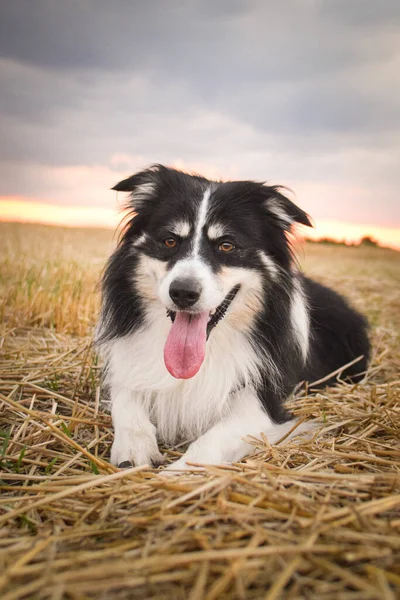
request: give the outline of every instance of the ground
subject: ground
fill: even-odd
[[[372,365],[364,381],[355,387],[343,384],[290,401],[300,418],[314,420],[318,425],[313,439],[298,439],[271,447],[266,439],[254,440],[254,456],[230,468],[212,467],[203,475],[163,478],[150,468],[117,469],[108,463],[112,436],[110,417],[100,404],[98,363],[90,342],[99,304],[98,277],[114,241],[109,230],[72,229],[1,223],[0,232],[0,595],[3,600],[26,598],[79,599],[113,599],[150,598],[184,600],[228,598],[247,599],[395,599],[400,592],[400,253],[372,247],[358,248],[312,244],[300,247],[300,262],[307,273],[343,292],[370,319],[373,348]],[[181,448],[167,450],[168,459],[179,456]]]

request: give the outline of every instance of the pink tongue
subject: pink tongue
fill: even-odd
[[[169,372],[173,377],[183,379],[188,379],[192,377],[199,371],[205,356],[207,324],[209,319],[209,311],[195,315],[191,315],[181,312],[177,312],[169,333],[164,349],[164,358],[165,364]]]

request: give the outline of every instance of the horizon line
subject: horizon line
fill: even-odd
[[[26,223],[74,228],[83,228],[116,230],[122,219],[121,212],[118,213],[118,207],[111,208],[87,206],[78,206],[49,204],[42,202],[32,202],[16,199],[0,199],[0,222]],[[317,241],[326,238],[330,238],[336,241],[348,245],[360,242],[363,237],[370,237],[382,247],[387,247],[400,251],[400,227],[393,227],[377,226],[360,223],[352,223],[335,219],[314,219],[315,227],[311,229],[302,227],[298,230],[301,237]]]

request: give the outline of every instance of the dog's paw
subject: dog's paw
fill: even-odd
[[[121,468],[127,468],[134,465],[139,466],[146,464],[150,466],[160,466],[164,461],[164,457],[159,451],[155,437],[145,434],[141,431],[137,432],[133,431],[118,431],[116,435],[111,451],[111,463]]]
[[[202,460],[198,457],[190,456],[186,453],[180,458],[174,462],[168,465],[166,468],[162,470],[161,474],[166,476],[179,475],[185,473],[195,473],[200,474],[204,472],[204,466],[197,466],[193,464],[187,464],[190,463],[198,463],[211,464],[211,461],[207,460]]]
[[[209,444],[207,440],[205,440],[203,435],[203,437],[192,443],[184,454],[176,461],[168,466],[163,470],[163,474],[170,475],[176,475],[183,472],[204,473],[204,467],[195,465],[209,465],[222,464],[230,461],[229,456],[227,461],[220,448],[215,444]]]
[[[187,464],[184,459],[184,456],[173,463],[170,464],[164,469],[160,472],[161,475],[169,477],[172,476],[191,473],[196,473],[200,474],[204,472],[204,468]]]

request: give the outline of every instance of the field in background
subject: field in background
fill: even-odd
[[[232,468],[209,468],[203,477],[184,476],[166,482],[151,469],[119,471],[108,463],[112,433],[110,419],[99,404],[99,366],[91,346],[91,335],[99,307],[98,278],[115,240],[109,230],[55,228],[47,226],[0,223],[0,595],[3,599],[38,598],[253,598],[395,598],[400,585],[400,402],[400,252],[375,248],[350,248],[312,244],[299,248],[299,260],[307,273],[345,293],[370,319],[374,354],[369,376],[360,386],[340,386],[294,401],[298,415],[317,420],[319,429],[313,440],[294,441],[271,448],[266,440],[255,441],[256,457]],[[179,447],[166,453],[170,460],[179,454]]]

